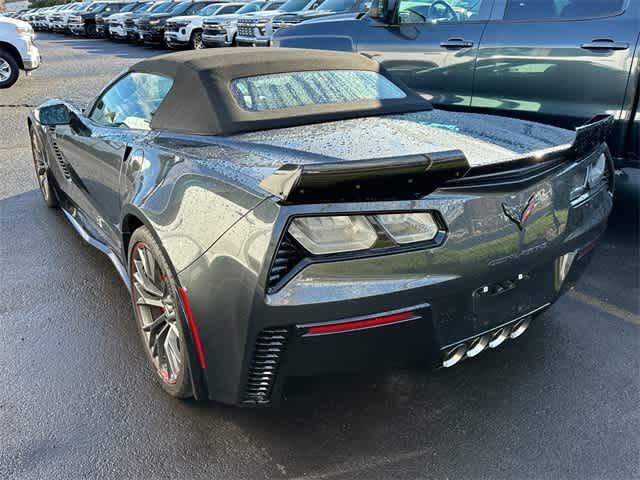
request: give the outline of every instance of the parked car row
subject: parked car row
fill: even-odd
[[[640,92],[640,2],[632,0],[386,0],[372,5],[370,0],[255,0],[248,3],[224,2],[218,0],[113,2],[75,3],[28,12],[22,15],[37,30],[62,31],[78,35],[99,36],[139,43],[176,47],[270,46],[355,51],[375,59],[395,77],[423,95],[435,105],[445,108],[472,108],[483,112],[522,117],[567,128],[576,128],[601,112],[614,114],[615,125],[608,143],[619,167],[640,165],[640,120],[637,114]]]
[[[26,11],[19,16],[31,24],[35,30],[70,34],[89,37],[102,37],[173,48],[189,47],[195,49],[238,45],[269,46],[274,33],[282,28],[296,24],[308,19],[349,12],[362,13],[370,9],[371,0],[272,0],[237,1],[211,0],[177,1],[170,0],[125,2],[116,0],[112,1],[78,2]]]

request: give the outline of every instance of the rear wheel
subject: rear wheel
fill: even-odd
[[[177,290],[177,284],[168,263],[156,241],[146,227],[141,227],[134,232],[130,241],[129,256],[129,266],[132,301],[138,329],[148,359],[164,390],[174,397],[184,398],[193,396],[185,333],[182,326],[182,310]]]
[[[202,32],[200,31],[194,31],[191,36],[190,44],[191,48],[192,49],[196,50],[197,49],[201,49],[205,48],[205,46],[202,39]]]
[[[40,139],[32,127],[29,131],[30,135],[34,166],[39,187],[45,203],[50,208],[56,208],[59,204],[58,199],[51,175],[49,167],[42,143]]]
[[[3,50],[0,50],[0,88],[9,88],[16,82],[19,76],[19,68],[13,55]]]

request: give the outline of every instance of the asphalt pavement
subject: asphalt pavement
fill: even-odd
[[[398,478],[512,479],[529,478],[640,478],[640,266],[638,223],[640,170],[619,175],[616,208],[609,228],[580,284],[538,319],[523,337],[455,368],[431,372],[417,369],[299,380],[288,387],[286,400],[276,409],[246,409],[167,398],[148,372],[135,329],[127,291],[107,258],[82,242],[60,213],[46,208],[37,190],[26,130],[28,108],[52,95],[86,102],[121,69],[159,51],[115,43],[42,34],[38,41],[44,61],[43,66],[9,90],[0,90],[0,380],[0,479],[311,478],[347,479]]]

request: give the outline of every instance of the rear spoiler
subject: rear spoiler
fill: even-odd
[[[393,200],[403,200],[420,198],[429,194],[439,187],[445,187],[477,184],[526,181],[558,162],[582,159],[605,142],[615,120],[609,115],[599,115],[576,129],[575,141],[566,149],[556,149],[543,155],[538,154],[503,162],[479,166],[471,168],[463,152],[459,150],[359,161],[307,164],[301,165],[285,164],[260,183],[261,187],[287,203],[300,203]]]
[[[285,164],[260,183],[261,187],[286,203],[308,203],[413,199],[427,195],[449,180],[463,177],[470,168],[469,164],[463,152],[459,150],[358,161],[307,164],[301,165]]]

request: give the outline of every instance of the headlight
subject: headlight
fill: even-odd
[[[330,217],[313,217],[297,218],[293,220],[289,227],[289,233],[306,249],[311,253],[317,255],[369,249],[377,242],[377,235],[371,223],[363,216],[332,216]]]
[[[158,25],[160,22],[160,20],[150,20],[149,23],[149,25]]]
[[[21,35],[29,35],[33,33],[33,29],[32,28],[30,25],[22,26],[18,25],[20,26],[16,26],[16,32]]]
[[[438,232],[439,228],[431,214],[426,212],[418,213],[405,213],[376,215],[375,218],[391,238],[399,244],[405,244],[432,240]]]
[[[601,181],[604,175],[606,168],[606,157],[603,152],[598,158],[589,168],[587,178],[588,176],[588,182],[589,188],[593,188],[597,186]]]

